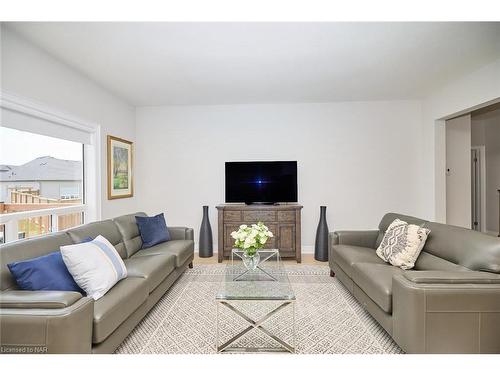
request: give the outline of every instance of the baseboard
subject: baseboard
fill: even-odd
[[[314,254],[314,245],[305,245],[303,246],[302,247],[302,254]],[[194,246],[194,252],[197,253],[198,253],[200,249],[197,243],[195,243]],[[214,250],[214,254],[217,254],[217,249],[218,247],[216,243],[214,243],[213,248]]]
[[[302,254],[314,254],[314,246],[312,245],[305,245],[307,246],[302,246]],[[199,253],[199,248],[197,244],[196,243],[194,249],[195,255],[198,255]],[[213,252],[214,256],[218,254],[217,247],[214,243],[214,248]]]
[[[304,245],[306,246],[302,246],[302,254],[313,254],[314,252],[314,245]]]

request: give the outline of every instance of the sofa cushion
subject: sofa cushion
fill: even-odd
[[[170,226],[169,225],[168,230],[170,234],[171,240],[194,240],[194,232],[192,228],[182,227],[174,227]]]
[[[67,232],[73,241],[73,243],[79,243],[88,237],[95,238],[99,235],[101,235],[107,239],[116,249],[122,259],[126,258],[127,255],[121,234],[116,224],[111,220],[103,220],[105,221],[94,222],[67,230]]]
[[[175,269],[175,256],[171,255],[160,255],[143,256],[134,257],[124,260],[128,275],[134,277],[141,277],[146,279],[148,284],[148,289],[150,293]]]
[[[418,270],[420,271],[424,270],[433,271],[470,271],[468,268],[458,265],[424,251],[422,251],[419,256],[415,264],[414,270]]]
[[[120,216],[113,219],[119,230],[123,240],[127,255],[127,257],[131,257],[135,253],[142,248],[142,241],[138,226],[136,220],[136,216],[140,216],[144,217],[148,216],[143,212],[137,212],[137,213],[126,215]]]
[[[0,247],[0,290],[5,290],[11,288],[17,288],[16,283],[12,275],[7,266],[7,264],[18,261],[26,260],[48,254],[59,248],[60,246],[72,244],[71,239],[65,231],[36,238],[26,239],[3,244]]]
[[[145,302],[149,294],[148,287],[146,279],[142,278],[129,277],[118,282],[105,296],[94,302],[93,335],[93,344],[102,342],[132,314],[141,304]]]
[[[174,255],[176,259],[175,266],[178,267],[182,266],[194,253],[194,242],[191,240],[173,240],[159,244],[147,249],[143,249],[137,252],[133,257],[147,256],[152,255],[163,254],[170,255]]]
[[[363,263],[355,263],[352,267],[353,271],[352,278],[355,283],[383,310],[388,313],[392,313],[392,276],[406,272],[398,267],[385,264]]]
[[[377,256],[375,249],[364,247],[348,245],[334,245],[332,248],[333,261],[337,263],[348,276],[352,278],[352,268],[353,264],[361,262],[365,262],[385,265],[386,263]]]
[[[444,259],[472,270],[489,272],[500,273],[500,238],[491,236],[472,230],[454,226],[431,222],[427,225],[431,232],[424,247],[424,251]]]

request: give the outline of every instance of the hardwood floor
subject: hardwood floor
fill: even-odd
[[[213,257],[207,258],[201,258],[199,257],[197,252],[195,252],[195,256],[193,262],[195,264],[217,264],[217,254],[215,253]],[[302,253],[302,263],[300,264],[305,264],[328,265],[328,262],[320,262],[315,260],[314,258],[314,254],[306,254]],[[288,264],[297,264],[297,263],[294,259],[286,260],[284,259],[283,261]],[[223,263],[227,262],[226,258]]]

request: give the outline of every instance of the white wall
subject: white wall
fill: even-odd
[[[224,201],[224,162],[239,160],[298,160],[299,200],[303,207],[302,239],[306,250],[312,250],[319,213],[319,205],[326,205],[330,230],[376,228],[383,214],[392,211],[426,216],[419,205],[420,197],[418,168],[421,143],[421,129],[420,104],[414,101],[393,101],[388,102],[356,102],[312,104],[144,107],[137,109],[137,143],[140,150],[136,160],[138,181],[137,192],[141,207],[150,214],[165,211],[168,224],[194,226],[197,236],[201,219],[202,205],[210,205],[210,217],[216,242],[217,227],[215,206]]]
[[[498,189],[500,189],[500,110],[495,110],[484,114],[472,117],[472,134],[474,135],[473,144],[478,145],[484,145],[486,152],[486,230],[498,234],[499,230],[499,196]]]
[[[135,137],[134,108],[92,82],[85,77],[19,37],[2,26],[1,35],[1,68],[0,81],[2,88],[15,94],[36,100],[88,121],[102,124],[102,213],[104,218],[136,210],[150,203],[142,202],[135,198],[108,201],[106,197],[105,161],[105,135],[109,133],[133,141]],[[422,104],[422,115],[416,110],[411,120],[405,119],[402,129],[409,129],[410,123],[414,125],[410,133],[413,138],[409,140],[416,153],[412,163],[418,169],[416,186],[417,195],[410,199],[417,213],[430,219],[445,220],[446,213],[445,154],[445,141],[444,122],[436,122],[436,120],[474,108],[484,103],[500,98],[500,59],[438,90],[424,100]],[[373,123],[373,132],[380,126],[390,128],[395,119],[385,113],[382,119],[374,118],[367,122]],[[152,154],[152,150],[145,150],[143,157],[141,146],[147,142],[145,138],[136,145],[136,157],[144,161]],[[341,122],[333,116],[317,115],[328,118],[317,123],[334,123],[333,129],[341,128]],[[352,123],[362,123],[371,114],[352,113]],[[373,223],[374,219],[372,215],[357,222],[359,226]],[[362,105],[354,103],[340,103],[325,105],[336,107],[350,106],[357,107]],[[138,169],[139,176],[157,180],[156,173],[164,173],[163,170],[157,171],[151,177]],[[332,221],[339,220],[341,216],[333,213],[337,209],[332,206],[329,211]],[[270,156],[283,158],[291,153],[277,151]],[[221,192],[215,200],[210,193],[203,200],[211,199],[215,202],[221,201],[223,196]],[[242,119],[238,118],[231,121],[234,126],[242,123]],[[316,189],[325,191],[334,187],[321,186]],[[413,124],[413,119],[421,117],[421,123]],[[374,190],[375,184],[364,188],[367,191]],[[320,152],[327,146],[320,140]],[[304,127],[309,123],[303,119],[299,126]],[[141,124],[138,124],[138,135],[142,132]],[[265,124],[275,124],[270,120],[261,122]],[[291,144],[293,140],[288,138],[284,144]],[[354,142],[354,149],[359,150],[358,143]],[[296,154],[300,154],[305,149],[298,149]],[[241,153],[234,152],[230,155],[239,156]],[[250,121],[243,121],[247,124],[256,125]],[[306,132],[305,138],[311,138],[310,134]],[[373,103],[375,107],[384,103]],[[154,160],[150,164],[159,165]],[[312,216],[317,216],[315,208]],[[199,123],[191,118],[190,122]],[[148,130],[144,136],[148,138]],[[401,141],[394,138],[400,145]]]
[[[106,171],[106,135],[110,134],[133,141],[135,137],[135,109],[131,106],[111,94],[71,68],[55,59],[37,47],[29,43],[16,34],[7,29],[2,24],[1,31],[1,76],[2,90],[36,101],[89,122],[98,123],[101,127],[101,154],[102,183],[101,187],[102,199],[102,217],[106,218],[136,211],[136,198],[121,199],[111,201],[107,200]]]
[[[423,132],[422,137],[423,141],[421,158],[420,187],[424,193],[422,197],[421,205],[424,211],[432,213],[434,217],[428,217],[442,222],[446,222],[446,178],[445,171],[446,167],[445,128],[444,121],[436,121],[454,115],[463,114],[479,107],[486,103],[500,99],[500,59],[436,91],[422,102]]]
[[[447,170],[446,179],[446,222],[449,224],[471,229],[471,124],[471,116],[469,114],[446,121],[446,166]]]

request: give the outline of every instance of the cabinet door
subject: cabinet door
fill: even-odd
[[[277,247],[276,234],[277,236],[277,228],[276,224],[272,224],[264,223],[273,234],[275,236],[271,238],[269,238],[264,247],[266,249],[276,249]]]
[[[295,224],[278,224],[278,248],[282,256],[295,256]]]
[[[231,237],[231,233],[238,230],[240,224],[224,224],[224,251],[230,251],[233,247],[235,240]],[[278,235],[277,230],[277,224],[266,224],[271,232],[274,234],[274,238],[269,238],[264,247],[266,249],[273,249],[277,248],[277,243],[276,236]],[[252,224],[247,223],[248,226]]]

